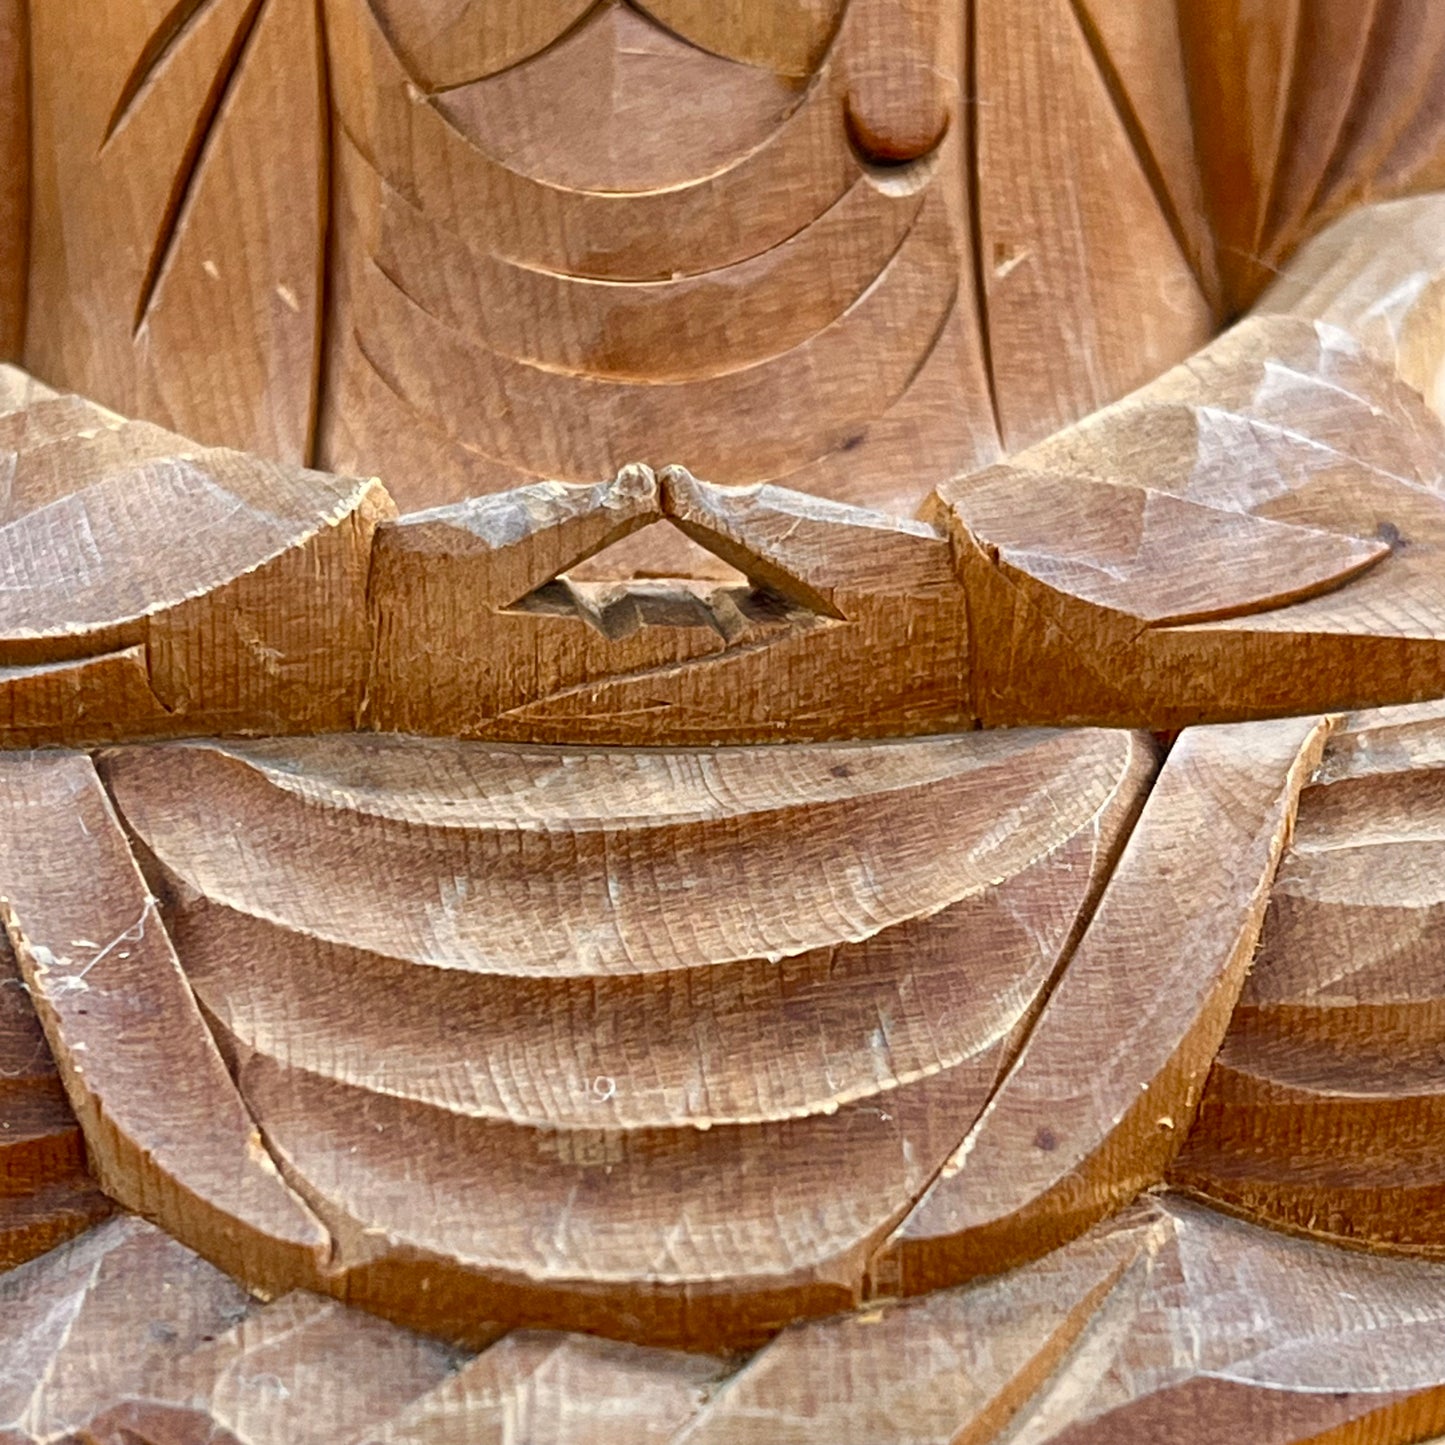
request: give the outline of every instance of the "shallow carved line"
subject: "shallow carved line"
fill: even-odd
[[[251,0],[230,42],[220,68],[200,110],[176,170],[140,284],[135,306],[133,329],[139,332],[147,317],[154,296],[185,221],[189,201],[213,138],[214,127],[223,123],[227,100],[239,73],[266,0]]]

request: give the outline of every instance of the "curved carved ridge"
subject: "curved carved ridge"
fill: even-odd
[[[82,755],[56,752],[0,757],[5,827],[0,846],[0,922],[53,1050],[71,1104],[85,1131],[93,1165],[107,1193],[164,1224],[258,1287],[276,1286],[313,1271],[326,1254],[326,1234],[279,1179],[210,1039],[117,818],[90,761]],[[163,1018],[174,1075],[162,1084],[154,1071],[155,1028]]]
[[[1441,80],[1445,73],[1445,18],[1432,9],[1396,0],[1319,10],[1288,0],[1245,12],[1238,0],[1213,0],[1180,8],[1179,17],[1206,204],[1216,238],[1225,314],[1237,314],[1255,299],[1285,258],[1313,230],[1354,205],[1411,189],[1429,190],[1441,184]]]
[[[822,100],[829,87],[816,84],[803,105],[757,149],[714,174],[699,176],[686,186],[636,194],[583,191],[533,181],[480,151],[431,104],[416,104],[383,36],[361,6],[339,5],[327,20],[338,85],[334,97],[338,116],[359,151],[396,190],[425,206],[431,197],[449,196],[452,225],[473,218],[464,238],[483,238],[486,250],[496,257],[561,273],[621,281],[691,274],[745,259],[795,234],[835,202],[860,172],[840,128]],[[662,271],[655,237],[666,231],[672,253]]]
[[[1306,249],[1278,299],[1145,389],[1022,453],[1007,466],[956,480],[939,490],[959,553],[976,634],[1010,639],[994,652],[975,651],[975,705],[985,724],[1063,717],[1099,723],[1128,723],[1151,692],[1153,726],[1439,696],[1445,605],[1436,555],[1445,535],[1445,427],[1413,384],[1433,375],[1444,334],[1435,284],[1445,260],[1419,209],[1377,211],[1369,234],[1386,246],[1366,257],[1355,229]],[[1058,686],[1056,668],[1066,656],[1078,660],[1067,687]],[[1175,561],[1165,568],[1150,563],[1167,551]],[[1291,529],[1264,537],[1262,523]]]
[[[793,235],[760,254],[695,275],[652,281],[615,282],[565,275],[495,257],[415,207],[363,161],[344,134],[337,150],[337,181],[346,213],[340,223],[364,235],[367,254],[386,278],[432,318],[504,358],[563,375],[674,383],[722,375],[783,355],[844,313],[872,286],[921,212],[927,192],[898,194],[860,176],[828,209]]]
[[[1412,700],[1445,694],[1445,599],[1437,556],[1445,536],[1445,425],[1418,391],[1445,374],[1437,198],[1420,198],[1322,236],[1257,314],[1142,391],[994,468],[947,483],[929,509],[939,529],[769,486],[733,489],[697,481],[682,469],[625,468],[611,484],[537,483],[420,514],[371,532],[389,506],[378,485],[324,479],[189,443],[7,377],[14,405],[0,420],[16,469],[0,556],[23,589],[0,619],[0,696],[8,742],[89,742],[226,727],[271,732],[358,726],[517,740],[670,743],[910,734],[975,726],[1084,722],[1156,728]],[[599,588],[568,573],[612,544],[663,521],[714,554],[716,586],[651,578]],[[801,348],[812,357],[836,328],[890,329],[931,274],[914,250],[927,239],[929,200],[879,284]],[[642,441],[664,445],[663,414],[634,407],[635,393],[668,389],[563,377],[613,401]],[[679,387],[728,388],[746,411],[798,358],[793,354]],[[435,385],[438,426],[480,349],[428,319],[457,365]],[[60,548],[70,560],[63,579],[35,560]],[[227,558],[192,543],[224,527]],[[394,307],[422,312],[374,271]],[[814,420],[825,429],[846,423],[847,406]]]
[[[165,901],[159,914],[138,882],[101,890],[112,912],[126,893],[145,904],[127,929],[77,916],[59,856],[45,886],[17,880],[19,852],[3,870],[7,921],[107,1188],[250,1281],[316,1287],[429,1328],[466,1332],[478,1317],[585,1322],[603,1333],[690,1343],[756,1341],[793,1317],[844,1308],[859,1298],[869,1254],[969,1128],[1081,929],[1147,787],[1153,749],[1129,734],[983,735],[889,746],[694,753],[589,753],[335,740],[310,744],[115,750],[105,761],[114,796]],[[33,855],[66,799],[86,813],[93,846],[46,845],[92,870],[131,867],[84,758],[16,758],[7,837]],[[195,1055],[184,1101],[167,1078],[139,1073],[145,1040],[102,1051],[139,1000]],[[229,1157],[251,1182],[227,1196],[246,1234],[239,1249],[196,1209]],[[231,840],[252,862],[248,872],[197,851],[195,800],[206,797],[207,837]],[[387,891],[405,919],[409,899],[431,918],[423,953],[394,936]],[[303,1250],[278,1222],[287,1208],[325,1223],[324,1245]],[[399,1007],[375,1014],[357,994],[364,976],[393,980]],[[421,1167],[437,1208],[422,1216],[408,1206]],[[333,924],[294,913],[310,900],[337,904]],[[193,1167],[174,1155],[199,1130],[208,1137]],[[638,800],[632,820],[611,813],[619,787]],[[712,1009],[713,1031],[685,1026],[700,1000]],[[240,1089],[223,1079],[200,1004]],[[492,1193],[485,1211],[473,1207],[480,1160]],[[285,865],[262,861],[284,834]],[[242,1140],[253,1119],[267,1150]]]
[[[461,442],[535,472],[573,480],[605,474],[633,457],[686,454],[696,469],[720,481],[749,480],[806,463],[842,444],[860,426],[887,411],[917,374],[956,299],[957,283],[940,260],[952,245],[946,213],[926,206],[868,289],[791,349],[739,369],[641,385],[589,374],[567,374],[508,359],[430,314],[373,266],[348,274],[346,289],[367,354],[411,407],[437,421]],[[748,462],[742,461],[728,418],[750,416]],[[535,414],[555,415],[559,426],[546,434],[524,420]],[[422,352],[446,365],[431,370],[416,365]],[[699,416],[714,418],[708,428],[699,427]]]
[[[1307,719],[1188,730],[1176,741],[1074,955],[1013,1064],[970,1133],[873,1264],[883,1291],[920,1292],[974,1273],[996,1272],[1058,1246],[1162,1178],[1188,1131],[1210,1063],[1219,1046],[1253,955],[1275,871],[1292,826],[1298,793],[1319,759],[1332,721]],[[1177,882],[1199,856],[1230,861],[1184,895]],[[1116,1027],[1102,1034],[1099,1019],[1117,1020]]]
[[[295,464],[308,459],[320,348],[326,111],[317,3],[312,0],[221,0],[185,11],[162,5],[30,7],[34,187],[29,285],[35,313],[47,319],[26,331],[27,366],[132,415],[142,415],[211,443],[223,442]],[[74,70],[78,53],[88,61],[83,79]]]
[[[645,104],[648,117],[681,116],[665,137],[676,176],[605,180],[613,159],[587,160],[599,126],[558,124],[556,105],[597,105],[583,42],[607,59],[606,31],[644,23],[623,7],[596,11],[568,41],[499,78],[530,98],[547,95],[545,173],[572,165],[593,190],[523,179],[536,138],[490,81],[444,96],[445,107],[474,106],[470,120],[411,103],[386,47],[351,9],[338,22],[341,49],[376,86],[337,97],[343,136],[340,173],[348,198],[337,214],[333,334],[355,333],[332,356],[319,452],[331,467],[379,467],[393,473],[403,507],[432,504],[540,475],[581,482],[637,457],[676,454],[716,480],[747,482],[794,473],[831,494],[899,498],[910,511],[925,486],[908,476],[915,435],[934,439],[934,476],[995,454],[992,423],[971,403],[985,393],[975,356],[955,356],[947,403],[904,398],[951,322],[961,267],[950,144],[894,170],[859,164],[843,126],[843,93],[864,83],[882,32],[907,41],[924,77],[954,104],[953,26],[926,4],[909,29],[870,4],[841,7],[826,55],[782,122],[725,164],[688,164],[690,149],[673,131],[721,86],[759,83],[766,72],[715,61],[743,78],[698,88],[658,55],[659,79],[617,102]],[[873,432],[887,481],[866,475],[850,491],[850,451]],[[764,31],[774,22],[771,5],[709,18],[708,23]],[[720,143],[742,139],[743,109],[735,102],[712,129]],[[437,388],[429,360],[438,346],[457,348],[452,380]],[[425,470],[408,475],[420,433],[445,438]],[[917,217],[904,268],[892,260],[902,217]],[[557,419],[553,427],[519,429],[512,420],[536,406]],[[973,318],[965,315],[950,345],[976,352]],[[385,417],[362,398],[375,388],[380,376]],[[628,132],[628,163],[641,153]],[[520,357],[540,373],[507,364]]]
[[[62,0],[34,19],[36,218],[35,315],[27,361],[50,378],[192,434],[297,460],[310,451],[334,469],[391,471],[408,506],[507,484],[530,467],[501,446],[487,462],[442,445],[429,454],[438,476],[405,477],[407,459],[426,454],[430,418],[396,407],[396,438],[368,413],[339,266],[358,246],[345,222],[324,246],[328,118],[433,225],[454,226],[486,260],[608,280],[702,277],[799,236],[859,183],[911,187],[944,200],[954,243],[935,265],[956,283],[972,272],[956,334],[954,406],[865,408],[814,454],[751,469],[739,435],[722,463],[682,456],[719,479],[776,480],[788,473],[833,495],[910,507],[940,476],[993,459],[1000,429],[1015,448],[1108,401],[1200,343],[1211,321],[1193,273],[1217,302],[1213,252],[1227,255],[1231,294],[1241,269],[1271,267],[1320,221],[1357,199],[1430,184],[1438,174],[1440,26],[1417,6],[1392,0],[1291,29],[1290,4],[1267,5],[1250,32],[1250,65],[1229,63],[1234,4],[1177,20],[1170,7],[1047,2],[1022,25],[1007,7],[980,3],[965,26],[961,0],[741,6],[457,3],[439,17],[398,0],[386,25],[368,0],[267,0],[241,56],[243,5],[85,7]],[[668,142],[651,190],[618,190],[650,179],[607,170],[642,152],[635,138],[609,148],[586,118],[603,95],[575,46],[618,26],[656,39],[656,84],[617,85],[601,119],[625,117],[639,95]],[[545,152],[571,169],[572,187],[526,180],[537,138],[496,86],[549,96]],[[701,135],[729,164],[682,142],[688,116],[727,94],[729,114]],[[757,327],[721,331],[752,358],[782,349],[759,297]],[[444,82],[501,71],[435,96],[424,73],[443,54],[470,60]],[[471,103],[493,161],[441,111]],[[860,435],[887,458],[892,480],[847,460]],[[778,90],[747,123],[736,95],[755,85]],[[965,77],[979,125],[952,125]],[[847,105],[874,163],[861,163],[848,139]],[[705,54],[718,79],[700,88],[687,78]],[[616,445],[607,466],[565,473],[580,481],[640,450]],[[449,403],[443,432],[464,420],[471,398]],[[177,184],[176,157],[194,158],[193,184]],[[1207,183],[1191,174],[1197,129]],[[147,314],[139,338],[130,332],[138,296]],[[639,47],[613,41],[609,66]],[[1047,147],[1024,144],[1031,116]],[[75,54],[92,68],[72,86]]]
[[[1175,1436],[1220,1445],[1234,1437],[1291,1445],[1327,1438],[1394,1444],[1431,1435],[1443,1426],[1439,1267],[1415,1261],[1378,1260],[1283,1238],[1168,1198],[1144,1205],[1017,1274],[878,1311],[794,1326],[742,1361],[631,1346],[576,1334],[517,1331],[460,1351],[439,1346],[338,1304],[298,1293],[261,1305],[158,1231],[133,1219],[118,1220],[0,1281],[0,1346],[23,1366],[0,1383],[0,1427],[16,1445],[39,1445],[67,1434],[108,1442],[224,1438],[250,1445],[498,1445],[514,1438],[610,1445],[951,1445],[958,1440],[1147,1445]]]
[[[561,40],[599,8],[599,0],[504,0],[481,13],[466,9],[439,20],[435,7],[422,0],[365,0],[369,8],[398,55],[404,57],[410,75],[426,90],[442,90],[503,71],[526,62]]]
[[[635,6],[601,5],[547,51],[499,75],[454,85],[431,95],[439,115],[481,151],[529,181],[574,191],[619,196],[659,192],[735,166],[766,145],[810,95],[810,83],[711,55],[654,23]]]
[[[1297,833],[1275,885],[1258,960],[1205,1092],[1199,1123],[1173,1174],[1179,1184],[1277,1225],[1349,1243],[1428,1254],[1445,1254],[1445,1159],[1439,1147],[1442,1031],[1439,874],[1445,827],[1441,766],[1445,711],[1439,703],[1357,715],[1339,732],[1302,796]]]
[[[0,1270],[9,1269],[56,1246],[104,1218],[112,1207],[89,1176],[80,1127],[67,1103],[62,1084],[9,943],[0,934]]]
[[[370,647],[364,600],[376,522],[395,511],[379,484],[305,472],[226,450],[199,447],[149,424],[129,422],[77,397],[58,396],[5,367],[5,382],[19,404],[0,412],[0,448],[9,480],[0,514],[0,736],[10,746],[237,728],[261,730],[351,727],[360,707]]]

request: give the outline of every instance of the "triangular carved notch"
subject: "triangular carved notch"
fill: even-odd
[[[728,643],[762,627],[810,625],[820,619],[842,619],[832,600],[778,563],[776,546],[759,555],[738,538],[747,521],[730,500],[731,489],[699,482],[681,467],[668,467],[658,476],[644,464],[630,464],[608,485],[567,489],[584,503],[568,520],[571,532],[586,550],[559,546],[569,560],[551,577],[534,586],[499,611],[575,617],[614,641],[629,637],[645,626],[709,627]],[[582,580],[569,575],[575,567],[600,556],[639,529],[666,523],[720,561],[738,581],[684,576],[646,575],[600,580]],[[628,510],[618,526],[604,529],[586,524],[594,508],[616,508],[618,496],[655,498],[656,511]]]

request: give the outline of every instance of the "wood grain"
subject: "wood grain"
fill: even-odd
[[[636,7],[701,48],[732,59],[776,70],[781,74],[805,76],[817,68],[851,0],[779,0],[775,4],[750,6],[716,5],[706,0],[638,0]]]
[[[1436,415],[1445,416],[1445,286],[1439,237],[1445,220],[1445,198],[1435,194],[1363,208],[1333,225],[1299,252],[1282,276],[1259,300],[1257,312],[1316,316],[1319,324],[1343,328],[1383,361],[1394,367],[1403,382],[1416,390]]]
[[[784,1333],[727,1382],[683,1439],[689,1445],[814,1445],[950,1445],[954,1442],[1116,1442],[1120,1445],[1227,1445],[1231,1439],[1285,1445],[1321,1440],[1394,1442],[1427,1437],[1445,1422],[1440,1380],[1437,1270],[1416,1262],[1378,1261],[1286,1239],[1168,1199],[1147,1202],[1034,1265],[1002,1278],[843,1320],[804,1325]]]
[[[1205,0],[1178,7],[1201,179],[1217,246],[1224,315],[1236,316],[1252,302],[1296,246],[1321,225],[1362,202],[1438,187],[1445,176],[1445,107],[1440,79],[1445,75],[1445,14],[1404,0],[1326,0],[1315,4],[1296,0]]]
[[[1020,1052],[967,1137],[873,1264],[881,1289],[914,1294],[973,1274],[1004,1269],[1057,1247],[1161,1178],[1185,1137],[1253,954],[1276,868],[1291,827],[1298,793],[1317,761],[1330,725],[1322,720],[1304,720],[1188,730],[1175,743],[1065,974],[1050,995]],[[1229,860],[1226,866],[1201,876],[1195,860]],[[1175,881],[1192,876],[1197,882],[1186,894]]]
[[[5,0],[0,6],[0,362],[17,360],[24,345],[30,221],[30,175],[28,18],[29,0]]]
[[[1156,382],[996,468],[949,483],[938,492],[958,547],[975,633],[993,642],[974,651],[975,708],[985,724],[1065,720],[1175,727],[1195,722],[1422,699],[1445,690],[1445,600],[1435,559],[1445,533],[1445,428],[1417,387],[1435,389],[1445,333],[1437,283],[1445,258],[1422,202],[1373,210],[1301,257],[1301,277],[1283,282],[1277,299]]]
[[[1069,0],[1040,0],[1023,8],[1006,0],[977,0],[973,7],[978,106],[973,176],[980,219],[974,265],[978,268],[1002,438],[1007,451],[1015,451],[1147,382],[1206,342],[1214,326],[1209,307],[1117,109]]]
[[[8,941],[0,940],[0,1270],[9,1269],[56,1246],[104,1218],[112,1207],[89,1176],[81,1129],[68,1104],[60,1078]]]
[[[289,1445],[302,1440],[373,1441],[397,1412],[443,1385],[458,1359],[454,1351],[317,1296],[294,1292],[266,1307],[252,1310],[229,1330],[204,1339],[185,1352],[176,1350],[144,1382],[144,1389],[132,1388],[84,1423],[88,1438],[119,1445],[138,1439],[178,1443],[218,1439],[243,1445]]]
[[[728,1366],[714,1357],[642,1348],[582,1335],[517,1331],[510,1333],[396,1416],[374,1437],[377,1445],[506,1445],[519,1438],[541,1445],[674,1445],[701,1410]]]
[[[54,751],[0,757],[0,800],[6,824],[0,834],[0,922],[33,999],[71,1103],[85,1130],[91,1164],[107,1193],[186,1238],[199,1250],[261,1288],[315,1271],[324,1255],[326,1233],[281,1180],[205,1028],[114,812],[87,757]],[[164,1045],[169,1067],[157,1069],[157,1050]]]
[[[229,445],[293,464],[309,461],[320,343],[326,142],[321,46],[314,0],[137,0],[120,4],[63,0],[31,6],[34,244],[30,262],[30,313],[40,319],[27,329],[25,363],[48,381],[206,442]]]
[[[1153,750],[1139,737],[1079,731],[829,748],[596,752],[355,738],[248,747],[197,744],[108,754],[105,771],[127,825],[143,843],[187,977],[285,1176],[327,1223],[335,1253],[319,1286],[401,1320],[466,1335],[477,1319],[499,1318],[707,1348],[757,1340],[797,1315],[842,1309],[858,1298],[869,1253],[966,1133],[1103,884],[1147,783]],[[413,1207],[420,1178],[433,1207]]]
[[[805,490],[908,513],[938,476],[996,455],[997,444],[966,271],[959,139],[948,122],[957,107],[961,22],[957,0],[929,0],[904,15],[868,0],[719,8],[661,0],[651,5],[546,6],[528,17],[552,42],[495,71],[467,53],[521,30],[474,2],[453,7],[447,25],[427,31],[428,62],[410,31],[357,5],[334,5],[328,23],[338,127],[338,186],[320,458],[334,468],[384,471],[403,509],[433,506],[544,479],[590,484],[633,461],[680,462],[718,482],[750,483],[798,474]],[[844,122],[850,93],[872,140]],[[442,31],[470,37],[443,55]],[[929,386],[921,376],[943,350]]]
[[[118,1220],[0,1280],[0,1344],[22,1368],[0,1379],[0,1439],[11,1445],[76,1438],[107,1445],[223,1439],[241,1445],[491,1445],[519,1439],[538,1445],[954,1445],[954,1441],[1225,1445],[1240,1438],[1282,1445],[1323,1440],[1400,1445],[1441,1429],[1445,1371],[1440,1344],[1440,1266],[1424,1262],[1376,1259],[1270,1233],[1171,1198],[1146,1201],[1047,1258],[1002,1278],[787,1330],[749,1359],[726,1361],[561,1334],[514,1332],[469,1358],[317,1297],[295,1294],[261,1306],[162,1233],[133,1219]]]
[[[1258,959],[1209,1081],[1197,1127],[1173,1174],[1180,1184],[1253,1216],[1320,1236],[1357,1244],[1424,1252],[1445,1252],[1445,1180],[1438,1148],[1441,986],[1435,894],[1445,710],[1435,704],[1357,715],[1339,732],[1302,797],[1296,838],[1276,880]]]
[[[60,395],[7,368],[0,412],[0,454],[9,481],[0,508],[0,572],[7,600],[0,616],[0,740],[10,747],[222,729],[261,731],[352,726],[359,710],[370,650],[365,594],[374,525],[393,510],[380,485],[306,472],[228,450],[202,448],[149,424],[129,422],[79,397]]]
[[[547,483],[405,518],[379,535],[371,589],[377,639],[367,721],[381,730],[537,740],[624,742],[732,741],[914,733],[967,725],[967,614],[947,541],[931,528],[770,486],[738,490],[700,483],[684,470],[631,467],[610,483],[589,487]],[[662,580],[613,584],[574,582],[567,571],[621,537],[664,518],[743,576],[733,585]]]
[[[172,1358],[202,1346],[207,1337],[223,1333],[245,1317],[253,1306],[242,1289],[188,1249],[139,1219],[123,1216],[0,1278],[0,1334],[8,1368],[0,1376],[0,1439],[11,1445],[61,1439],[125,1396],[142,1394]]]

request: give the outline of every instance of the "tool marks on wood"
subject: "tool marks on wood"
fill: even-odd
[[[408,73],[386,30],[358,6],[339,5],[329,24],[340,129],[331,364],[319,443],[327,465],[388,469],[403,508],[441,504],[542,478],[588,483],[635,458],[680,459],[717,482],[755,482],[806,473],[806,487],[910,511],[928,483],[916,470],[916,440],[925,437],[940,473],[994,454],[992,421],[957,396],[984,397],[967,314],[954,315],[961,267],[947,121],[958,103],[953,0],[919,5],[902,18],[868,0],[717,9],[670,3],[591,6],[541,50],[486,79]],[[850,143],[843,107],[853,92],[894,165],[864,164]],[[949,391],[913,387],[947,332]],[[848,454],[877,426],[875,458],[854,477]],[[476,4],[460,7],[477,39],[502,28]],[[423,469],[408,464],[421,436],[445,439]],[[910,74],[937,89],[914,123]]]
[[[366,720],[381,730],[439,732],[466,737],[623,742],[729,741],[914,733],[967,725],[967,613],[948,542],[932,528],[769,486],[730,490],[698,481],[682,469],[633,467],[599,487],[546,483],[411,516],[379,533],[371,589],[377,645]],[[741,580],[732,584],[657,579],[598,584],[573,581],[568,572],[621,538],[663,521],[712,553]]]
[[[207,442],[232,445],[295,464],[309,460],[318,364],[327,126],[318,10],[315,0],[146,0],[131,5],[62,2],[31,7],[32,151],[35,165],[30,286],[32,313],[45,319],[26,331],[26,365],[59,383]]]
[[[870,1253],[966,1133],[1091,910],[1147,787],[1153,749],[1126,733],[984,735],[887,745],[652,752],[599,752],[354,739],[113,751],[104,765],[122,815],[142,845],[188,978],[283,1174],[326,1222],[336,1251],[319,1285],[401,1320],[465,1332],[468,1319],[497,1317],[712,1348],[759,1340],[794,1316],[844,1309],[859,1298]],[[435,1206],[420,1214],[407,1203],[421,1186]]]
[[[0,935],[0,1270],[8,1269],[50,1249],[101,1220],[110,1212],[110,1205],[89,1176],[80,1126],[68,1104],[60,1077],[9,943]]]
[[[326,1254],[326,1234],[278,1176],[202,1022],[150,893],[89,758],[55,751],[0,758],[0,798],[6,825],[0,840],[0,921],[55,1056],[67,1094],[86,1133],[91,1163],[108,1194],[165,1226],[256,1287],[276,1289],[312,1271]]]
[[[1404,0],[1373,0],[1366,4],[1272,0],[1260,5],[1237,0],[1206,0],[1177,7],[1205,205],[1216,237],[1223,315],[1233,318],[1252,303],[1293,250],[1315,230],[1355,204],[1440,186],[1445,179],[1445,101],[1445,13]]]
[[[1055,1248],[1161,1179],[1187,1130],[1252,957],[1278,860],[1291,829],[1298,792],[1317,761],[1330,725],[1322,720],[1304,720],[1187,730],[1174,745],[1077,949],[1013,1064],[969,1134],[884,1250],[876,1268],[887,1287],[913,1294],[974,1273],[993,1273]],[[1227,860],[1224,866],[1199,872],[1195,859]]]
[[[1431,704],[1359,714],[1338,733],[1301,800],[1297,832],[1274,887],[1258,959],[1209,1081],[1197,1126],[1173,1173],[1176,1182],[1241,1212],[1296,1230],[1376,1248],[1445,1254],[1445,1155],[1437,1145],[1442,1110],[1441,903],[1437,882],[1445,811],[1445,709]]]
[[[0,362],[17,361],[21,355],[25,334],[30,218],[30,157],[28,0],[5,0],[0,5]]]
[[[218,1438],[253,1445],[497,1445],[518,1439],[555,1445],[1004,1445],[1259,1441],[1287,1445],[1327,1439],[1398,1443],[1428,1437],[1445,1423],[1439,1265],[1369,1258],[1271,1234],[1170,1198],[1146,1203],[1016,1274],[907,1303],[790,1327],[748,1359],[687,1355],[573,1334],[513,1331],[474,1354],[437,1345],[335,1303],[298,1293],[261,1305],[149,1225],[119,1220],[0,1281],[0,1346],[29,1369],[0,1379],[0,1431],[8,1445],[79,1437],[105,1444]]]
[[[8,481],[0,508],[0,568],[5,600],[0,616],[0,738],[9,746],[88,743],[132,735],[231,729],[263,731],[354,726],[371,654],[365,599],[374,526],[393,510],[380,485],[308,472],[224,449],[199,447],[148,423],[129,422],[79,397],[59,395],[6,367],[0,397],[0,460]]]
[[[1445,270],[1434,201],[1384,206],[1321,237],[1258,312],[1144,389],[1015,456],[1008,464],[954,480],[937,493],[955,537],[975,635],[992,641],[974,648],[975,707],[985,725],[1062,720],[1175,727],[1201,721],[1419,700],[1445,691],[1445,598],[1437,559],[1445,534],[1445,428],[1436,409],[1445,330],[1439,281]]]

